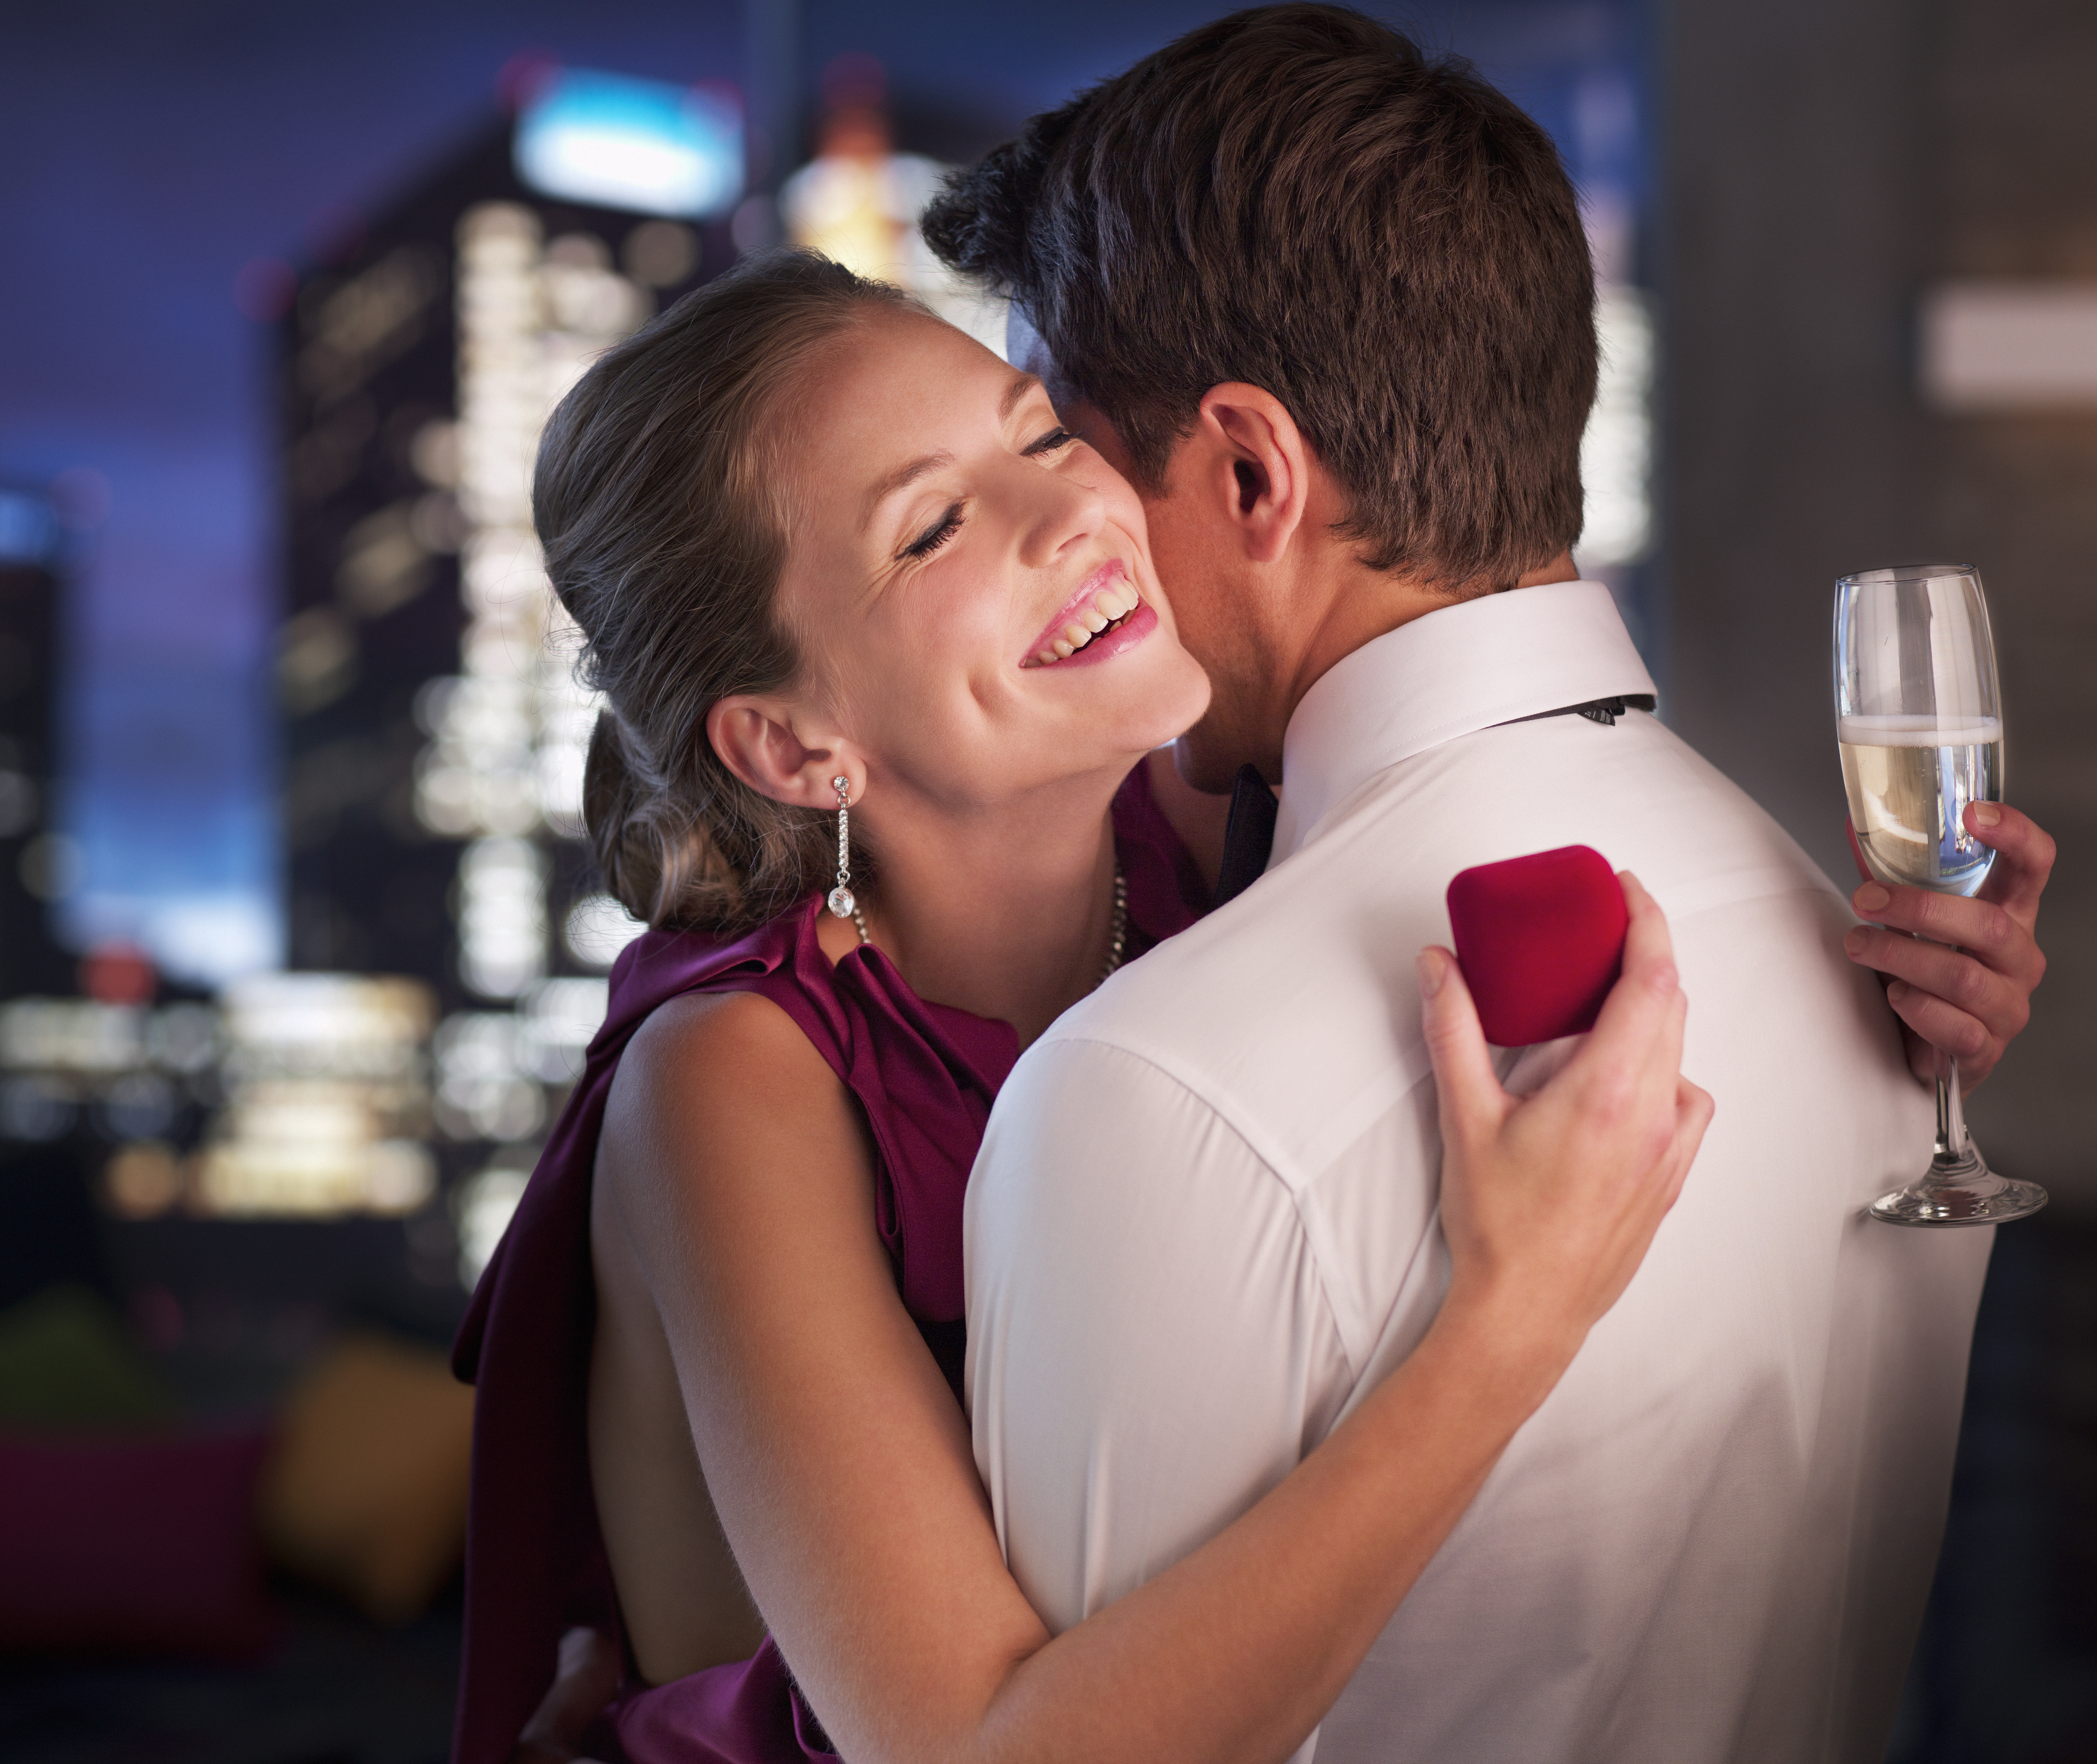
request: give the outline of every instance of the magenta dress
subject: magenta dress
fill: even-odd
[[[628,948],[613,970],[607,1017],[512,1222],[475,1293],[454,1351],[454,1370],[478,1387],[466,1571],[466,1643],[454,1733],[453,1764],[502,1764],[553,1679],[558,1636],[576,1623],[624,1639],[589,1472],[586,1395],[596,1307],[589,1232],[594,1160],[607,1096],[619,1057],[635,1030],[664,1001],[692,991],[754,991],[787,1011],[859,1101],[877,1148],[877,1227],[895,1264],[900,1295],[960,1399],[965,1307],[961,1258],[962,1196],[995,1096],[1018,1056],[1010,1026],[917,998],[878,948],[859,948],[832,967],[816,943],[817,897],[733,941],[689,933],[648,933]],[[632,1764],[793,1764],[835,1757],[769,1639],[754,1657],[653,1687],[629,1680],[589,1744],[604,1757],[614,1737]],[[1116,796],[1114,827],[1127,889],[1131,956],[1186,926],[1207,904],[1202,879],[1152,799],[1141,767]]]

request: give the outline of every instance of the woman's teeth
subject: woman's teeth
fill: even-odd
[[[1136,609],[1140,599],[1132,584],[1126,584],[1100,590],[1035,658],[1043,666],[1066,659],[1089,644],[1093,637]]]

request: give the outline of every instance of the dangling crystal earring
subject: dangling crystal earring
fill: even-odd
[[[863,943],[873,942],[867,923],[850,887],[849,834],[850,779],[842,774],[830,781],[838,794],[838,850],[836,884],[825,900],[829,913],[840,919],[852,920]]]

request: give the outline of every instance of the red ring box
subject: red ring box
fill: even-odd
[[[1447,902],[1456,952],[1488,1042],[1504,1048],[1526,1046],[1589,1031],[1620,971],[1628,920],[1621,885],[1607,860],[1589,847],[1572,846],[1469,869],[1459,873],[1448,886]]]

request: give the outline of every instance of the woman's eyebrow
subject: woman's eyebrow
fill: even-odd
[[[954,455],[943,449],[913,459],[881,478],[870,488],[865,500],[860,524],[863,527],[870,520],[882,501],[927,473],[954,464]],[[1009,418],[1018,403],[1031,392],[1040,388],[1040,382],[1035,375],[1022,373],[1013,379],[1001,397],[999,412],[1000,422]]]
[[[920,456],[881,478],[869,488],[864,503],[861,520],[862,527],[869,520],[884,500],[929,472],[954,464],[954,455],[943,450]]]
[[[1000,421],[1009,418],[1020,401],[1031,391],[1039,388],[1041,383],[1037,377],[1031,374],[1022,373],[1009,385],[1000,401]]]

